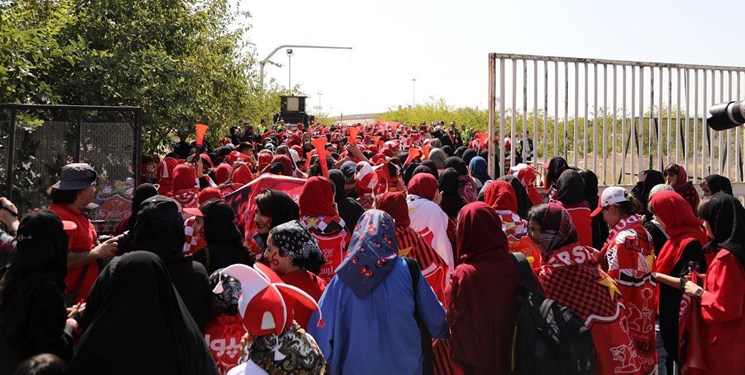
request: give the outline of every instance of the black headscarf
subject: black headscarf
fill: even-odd
[[[321,267],[327,262],[314,236],[296,220],[294,220],[274,227],[270,232],[274,243],[279,249],[282,256],[286,256],[291,258],[294,265],[301,267],[313,273],[319,274]]]
[[[700,215],[701,219],[708,222],[715,236],[705,248],[716,251],[718,247],[724,248],[737,257],[741,264],[745,267],[745,210],[740,202],[734,197],[723,192],[719,192],[712,195],[710,199],[704,206]]]
[[[467,147],[465,146],[459,146],[455,151],[454,156],[456,156],[462,159],[464,154],[467,149]]]
[[[733,195],[731,183],[729,179],[723,176],[717,174],[713,174],[704,178],[708,187],[712,194],[714,194],[720,191],[729,195]]]
[[[509,182],[513,188],[516,194],[518,208],[516,213],[523,219],[527,220],[529,211],[533,206],[532,201],[531,201],[525,188],[516,176],[512,175],[506,175],[497,179],[504,181]]]
[[[194,259],[204,264],[209,274],[220,268],[223,268],[236,263],[245,264],[250,266],[254,264],[255,259],[250,255],[250,251],[243,245],[242,236],[235,223],[235,214],[231,207],[222,199],[211,199],[204,203],[200,209],[204,216],[204,233],[209,255],[209,267],[206,259],[201,260],[207,256],[207,252],[201,251],[194,254]]]
[[[458,176],[463,176],[468,175],[468,167],[464,160],[460,158],[454,156],[446,159],[444,164],[444,168],[453,168],[458,174]]]
[[[442,149],[448,157],[450,157],[454,155],[454,151],[452,147],[449,145],[444,145],[442,148]]]
[[[344,220],[347,231],[351,233],[357,222],[364,212],[364,208],[353,198],[349,198],[345,195],[344,188],[346,182],[344,174],[339,170],[333,169],[329,171],[329,179],[334,183],[335,189],[334,201],[337,205],[340,217]]]
[[[45,208],[36,212],[32,212],[25,216],[20,224],[16,238],[17,242],[16,252],[9,265],[0,294],[0,329],[7,332],[16,332],[22,328],[22,324],[28,316],[28,308],[31,304],[30,300],[35,289],[45,282],[53,282],[61,296],[65,288],[65,278],[67,274],[67,253],[68,237],[64,231],[61,220],[55,213]]]
[[[597,207],[599,199],[598,194],[598,179],[594,172],[588,169],[584,169],[578,172],[583,179],[585,187],[584,192],[585,196],[585,200],[588,204],[591,211]],[[609,236],[609,228],[602,215],[593,216],[591,223],[593,239],[593,247],[600,250]]]
[[[405,167],[404,167],[402,175],[405,187],[406,186],[408,186],[409,181],[410,181],[414,174],[416,168],[420,166],[421,166],[421,164],[417,162],[406,165]]]
[[[83,320],[89,323],[79,343],[69,369],[71,375],[96,373],[119,374],[152,373],[163,374],[218,374],[201,332],[190,315],[174,288],[165,265],[155,254],[142,251],[136,251],[116,258],[101,272],[89,295]]]
[[[147,183],[143,183],[135,189],[133,198],[132,203],[131,213],[128,222],[128,230],[133,232],[137,219],[137,215],[139,212],[142,202],[148,198],[152,197],[158,194],[157,190],[154,185]]]
[[[436,179],[439,178],[439,173],[436,165],[434,161],[427,159],[429,160],[426,160],[422,161],[421,165],[427,167],[431,172]],[[416,172],[416,170],[414,174],[415,176]]]
[[[479,156],[476,150],[471,149],[467,149],[463,154],[461,158],[466,164],[470,163],[471,159],[477,156]]]
[[[647,221],[652,220],[653,214],[648,210],[649,196],[653,187],[660,184],[665,184],[665,180],[663,174],[657,170],[644,170],[645,177],[644,181],[639,181],[631,191],[631,194],[641,202],[645,216]],[[591,209],[595,209],[594,208],[591,204]]]
[[[277,190],[266,190],[270,196],[271,208],[271,226],[273,227],[290,221],[299,219],[299,207],[295,201],[293,201],[291,197],[285,193]],[[259,234],[265,245],[267,242],[268,236],[268,232],[265,234]]]
[[[574,204],[585,201],[585,190],[584,181],[577,171],[569,169],[563,172],[558,179],[557,184],[558,195],[557,196],[557,200],[563,203],[565,206]]]
[[[440,205],[442,209],[448,216],[450,218],[454,220],[457,216],[461,209],[465,204],[461,198],[459,192],[459,187],[460,185],[457,171],[452,168],[447,168],[440,174],[438,182],[439,189],[442,193],[442,199]]]
[[[155,253],[166,263],[183,258],[183,245],[185,241],[184,223],[180,211],[180,206],[173,199],[160,195],[156,195],[142,202],[135,227],[132,241],[134,250],[145,250]]]
[[[550,160],[548,167],[547,178],[547,183],[552,183],[558,179],[563,172],[569,168],[568,164],[563,157],[555,157]]]

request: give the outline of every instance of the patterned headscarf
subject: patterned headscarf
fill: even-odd
[[[241,285],[239,281],[233,277],[228,275],[222,274],[223,268],[221,268],[212,273],[209,279],[210,285],[210,289],[214,290],[218,284],[222,284],[222,293],[217,294],[212,293],[213,304],[222,312],[227,314],[234,315],[238,314],[238,302],[241,292]]]
[[[303,330],[297,323],[293,323],[290,327],[286,328],[279,336],[269,335],[255,338],[250,344],[248,351],[248,358],[262,369],[271,374],[329,374],[329,369],[320,349],[312,337]],[[276,360],[277,349],[285,357],[281,360]]]
[[[298,220],[293,220],[273,228],[270,232],[274,242],[283,254],[295,260],[303,260],[308,258],[312,255],[320,255],[322,258],[322,253],[319,247],[317,240],[312,236],[310,232],[301,225]]]
[[[356,225],[348,250],[348,255],[337,269],[336,274],[355,294],[359,298],[365,298],[374,288],[378,286],[393,269],[398,252],[398,247],[395,235],[395,227],[392,217],[384,211],[372,209],[365,212]]]
[[[539,244],[544,255],[550,255],[557,249],[561,247],[578,241],[578,235],[572,223],[571,218],[567,210],[560,205],[555,203],[550,203],[546,208],[545,214],[541,223],[541,232],[539,238]]]

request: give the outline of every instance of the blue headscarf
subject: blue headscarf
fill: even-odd
[[[471,176],[478,179],[483,185],[487,181],[492,179],[488,174],[487,169],[487,163],[485,159],[480,156],[476,156],[471,159],[469,165],[470,172]]]
[[[381,283],[394,267],[394,261],[398,254],[398,247],[395,235],[395,228],[393,218],[387,213],[376,208],[365,212],[358,222],[353,233],[348,249],[348,255],[336,271],[336,275],[353,291],[358,298],[365,298],[377,285]]]

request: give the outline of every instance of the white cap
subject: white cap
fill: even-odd
[[[594,217],[598,215],[602,210],[604,208],[611,204],[630,201],[627,197],[628,193],[623,187],[615,186],[610,186],[604,190],[601,195],[598,207],[592,212],[591,216]]]

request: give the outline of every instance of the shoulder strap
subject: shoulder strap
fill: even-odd
[[[413,287],[415,297],[416,295],[416,288],[418,284],[419,274],[420,276],[419,266],[418,262],[414,259],[409,257],[403,257],[406,263],[413,282]]]
[[[517,266],[521,281],[525,285],[528,290],[541,290],[536,282],[535,276],[530,266],[529,262],[524,254],[519,252],[510,253],[510,255]]]
[[[84,265],[78,278],[76,282],[76,285],[73,291],[70,295],[71,299],[70,303],[74,304],[77,300],[79,294],[82,287],[82,285],[87,274],[88,269],[90,265],[90,263],[86,263],[88,264]]]

